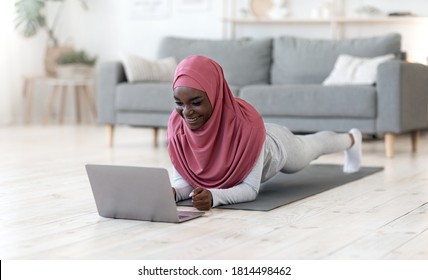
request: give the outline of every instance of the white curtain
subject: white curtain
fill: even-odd
[[[14,33],[13,18],[14,0],[4,0],[0,2],[0,41],[1,39],[0,48],[0,125],[10,124],[12,121],[12,78],[10,74],[11,55],[14,43]]]
[[[25,38],[15,30],[15,9],[14,5],[17,0],[0,0],[0,125],[17,124],[22,123],[24,106],[24,100],[22,92],[24,76],[31,76],[43,74],[43,56],[45,48],[46,36],[46,32],[39,32],[37,35],[30,38]]]

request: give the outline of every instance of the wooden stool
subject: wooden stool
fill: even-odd
[[[66,102],[66,97],[67,93],[74,94],[75,99],[76,119],[77,123],[81,123],[80,95],[83,96],[95,120],[96,118],[96,108],[95,103],[91,95],[90,90],[94,80],[90,78],[60,78],[44,76],[38,76],[36,77],[29,77],[25,78],[24,90],[24,94],[27,99],[27,106],[25,114],[25,122],[30,123],[31,119],[34,90],[35,84],[38,82],[42,82],[48,85],[51,89],[50,93],[51,95],[49,101],[47,110],[43,122],[46,124],[51,116],[55,101],[60,89],[61,91],[60,112],[59,121],[62,125],[64,121]]]

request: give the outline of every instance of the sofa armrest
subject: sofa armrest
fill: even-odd
[[[124,71],[123,65],[117,61],[111,61],[109,62],[104,62],[99,65],[97,69],[97,85],[96,89],[97,93],[96,97],[97,101],[98,118],[98,122],[102,124],[115,124],[115,98],[116,86],[120,83],[126,81],[126,77]]]
[[[382,133],[387,132],[398,133],[410,131],[428,127],[428,67],[421,64],[394,60],[383,63],[379,66],[378,71],[377,92],[378,96],[377,101],[377,131]]]

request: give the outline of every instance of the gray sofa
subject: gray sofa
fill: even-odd
[[[357,126],[364,134],[385,135],[386,154],[390,158],[393,154],[394,135],[401,133],[410,133],[412,137],[412,149],[415,150],[419,130],[428,128],[428,67],[422,64],[410,63],[398,59],[385,62],[378,66],[377,83],[373,85],[355,85],[325,86],[321,83],[330,74],[339,55],[344,54],[361,57],[374,57],[393,53],[398,56],[401,52],[401,35],[393,33],[377,37],[339,40],[309,39],[288,36],[260,39],[212,40],[165,37],[160,44],[158,54],[159,58],[174,56],[179,61],[189,55],[195,54],[206,55],[220,63],[234,95],[244,99],[253,105],[261,114],[266,122],[277,123],[288,127],[296,133],[304,133],[326,130],[343,132]],[[171,83],[150,82],[132,83],[127,82],[123,67],[119,61],[101,63],[98,68],[97,91],[97,100],[99,123],[107,125],[109,133],[109,146],[113,144],[114,125],[128,125],[154,128],[156,145],[158,128],[166,128],[168,118],[173,108]]]

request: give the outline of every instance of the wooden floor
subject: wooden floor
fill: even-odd
[[[334,189],[268,212],[213,209],[201,218],[181,224],[174,224],[108,219],[98,216],[84,167],[84,163],[101,163],[131,165],[162,166],[171,169],[165,143],[155,150],[152,145],[152,130],[123,127],[117,128],[115,148],[106,148],[106,134],[104,126],[21,126],[0,128],[0,259],[7,259],[424,259],[428,258],[428,133],[422,133],[418,154],[410,153],[410,136],[400,136],[396,141],[396,156],[392,159],[385,159],[383,141],[366,140],[363,145],[364,166],[384,166],[384,171]],[[342,153],[319,158],[316,163],[342,163]],[[161,138],[166,136],[162,130]]]

